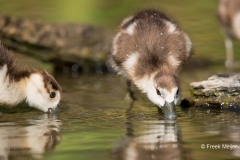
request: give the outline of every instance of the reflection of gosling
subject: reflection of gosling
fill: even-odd
[[[48,109],[57,107],[61,97],[60,92],[61,92],[61,88],[54,78],[45,71],[43,70],[36,70],[32,71],[26,70],[20,70],[14,63],[10,54],[6,48],[1,43],[0,46],[0,100],[0,104],[14,106],[18,104],[25,99],[30,106],[37,108],[47,113]]]
[[[113,68],[120,74],[124,75],[129,80],[135,84],[142,92],[146,93],[151,101],[160,107],[167,105],[170,110],[174,110],[174,106],[180,100],[179,84],[179,80],[177,76],[177,71],[182,64],[187,61],[191,53],[191,42],[187,34],[179,28],[176,23],[164,14],[155,10],[146,10],[138,13],[123,20],[119,31],[113,41],[113,48],[110,60]],[[164,116],[171,118],[176,116],[174,112],[170,111]]]
[[[234,56],[233,49],[232,38],[236,38],[240,40],[240,0],[219,0],[218,9],[218,17],[219,21],[221,24],[226,36],[225,40],[226,52],[227,52],[225,65],[228,67],[233,67],[240,64],[234,63]]]
[[[183,155],[182,151],[182,147],[179,147],[181,136],[180,130],[178,128],[176,122],[172,121],[166,121],[160,120],[162,121],[155,121],[137,122],[137,124],[129,122],[127,128],[127,134],[118,142],[116,144],[112,151],[112,160],[168,160],[172,159],[177,160],[183,159],[182,156]]]
[[[57,144],[61,141],[61,137],[60,133],[62,122],[52,115],[47,114],[43,114],[43,115],[36,117],[33,119],[28,119],[27,122],[23,121],[19,123],[11,122],[1,122],[0,133],[0,143],[1,141],[0,150],[0,160],[21,159],[43,159],[45,155],[45,152],[49,151],[54,150]],[[34,158],[26,158],[26,155],[32,155]]]

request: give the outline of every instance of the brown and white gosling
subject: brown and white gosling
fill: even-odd
[[[23,70],[19,69],[17,65],[14,62],[9,51],[5,48],[1,42],[0,43],[0,100],[0,104],[4,105],[15,106],[21,102],[26,99],[27,103],[31,106],[46,112],[50,109],[55,109],[58,105],[61,98],[61,88],[54,78],[45,71],[43,70]]]
[[[127,80],[135,84],[142,92],[147,94],[148,98],[159,107],[163,109],[165,118],[176,118],[175,106],[180,99],[180,84],[177,72],[180,66],[187,61],[192,52],[192,45],[188,36],[175,22],[162,12],[155,10],[145,10],[140,12],[123,20],[121,24],[119,32],[116,35],[113,40],[112,48],[112,52],[110,56],[110,62],[114,70],[127,78]]]
[[[232,39],[235,38],[239,40],[240,40],[240,0],[219,0],[218,3],[218,19],[220,23],[225,34],[225,38],[226,56],[226,61],[225,63],[226,67],[231,67],[229,68],[235,67],[239,67],[240,65],[239,63],[235,62],[234,61],[234,56]]]

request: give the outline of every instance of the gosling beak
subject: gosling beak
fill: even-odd
[[[170,119],[174,119],[178,116],[176,116],[175,107],[174,101],[170,102],[168,102],[166,101],[164,106],[163,109],[164,114],[165,118]]]
[[[53,108],[49,108],[48,111],[48,113],[53,113],[54,109]]]
[[[51,113],[56,113],[59,109],[60,104],[61,103],[57,104],[57,106],[53,108],[49,108],[48,111],[48,113],[53,114]]]

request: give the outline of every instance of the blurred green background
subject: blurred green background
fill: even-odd
[[[53,0],[49,1],[45,0],[41,1],[33,0],[23,0],[20,2],[17,0],[6,1],[8,0],[1,0],[1,4],[0,9],[2,13],[33,19],[39,19],[50,22],[57,22],[84,23],[102,27],[109,29],[115,30],[123,18],[143,8],[154,8],[163,10],[179,23],[182,28],[188,33],[192,41],[196,55],[195,56],[218,62],[224,62],[225,57],[224,36],[222,33],[216,17],[217,0],[202,0],[200,1],[184,0],[133,0],[129,1],[125,0],[119,0],[115,1],[107,0],[71,0],[67,1],[61,0]],[[240,43],[235,43],[234,48],[236,54],[240,51]],[[235,58],[239,59],[238,53]]]

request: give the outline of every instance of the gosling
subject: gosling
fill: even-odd
[[[0,86],[1,84],[0,91],[0,105],[16,106],[21,102],[26,99],[29,106],[34,107],[46,113],[49,109],[55,109],[58,105],[61,98],[61,88],[54,78],[45,71],[43,70],[32,70],[32,71],[24,69],[20,70],[14,62],[8,50],[4,46],[0,41]]]
[[[175,106],[180,99],[180,83],[177,74],[179,69],[188,59],[192,52],[192,45],[188,36],[175,22],[162,12],[155,10],[143,10],[134,15],[124,19],[120,26],[119,32],[116,35],[113,40],[112,47],[112,51],[110,55],[110,63],[112,67],[117,73],[122,75],[128,79],[126,80],[135,84],[142,92],[147,94],[148,98],[159,107],[163,109],[164,115],[167,118],[176,118]]]
[[[240,0],[219,0],[218,3],[218,19],[220,23],[225,34],[225,39],[226,55],[226,59],[225,66],[231,68],[239,67],[240,66],[239,62],[234,62],[234,55],[232,39],[235,38],[239,40],[240,40]]]

